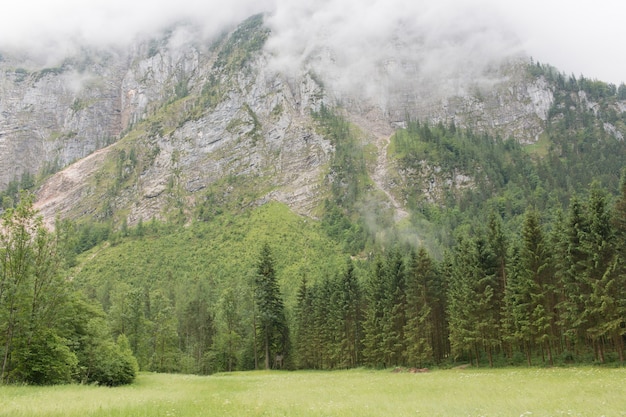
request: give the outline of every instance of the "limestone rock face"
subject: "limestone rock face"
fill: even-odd
[[[38,206],[49,223],[56,217],[122,217],[130,224],[156,217],[173,210],[191,210],[213,184],[231,177],[261,178],[258,205],[272,198],[287,204],[298,213],[311,216],[324,197],[323,179],[334,150],[332,144],[319,133],[310,113],[324,105],[337,108],[363,132],[363,142],[375,145],[377,166],[371,174],[380,189],[394,183],[387,175],[386,143],[395,128],[402,127],[407,116],[433,123],[452,123],[532,144],[543,131],[555,94],[546,79],[528,76],[525,61],[508,62],[486,81],[478,81],[446,96],[431,94],[435,87],[419,92],[396,85],[384,97],[370,98],[328,90],[319,76],[303,68],[300,74],[282,74],[270,66],[271,56],[261,46],[267,31],[249,24],[212,44],[204,44],[175,31],[159,40],[138,44],[126,51],[86,51],[79,56],[69,57],[56,67],[43,69],[28,61],[3,55],[0,61],[0,188],[26,171],[33,174],[58,170],[38,192]],[[471,187],[471,181],[460,174],[449,181]],[[434,199],[440,187],[435,182],[427,193]],[[607,122],[605,130],[616,136],[622,134]],[[586,97],[576,98],[592,106]]]
[[[124,74],[125,58],[110,54],[87,53],[79,59],[68,59],[55,68],[40,68],[31,63],[3,55],[0,65],[0,187],[26,172],[36,174],[43,170],[52,170],[63,167],[115,141],[123,128],[120,116],[120,83]]]

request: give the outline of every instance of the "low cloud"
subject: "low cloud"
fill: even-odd
[[[375,72],[409,76],[413,79],[440,79],[461,74],[475,76],[500,56],[515,53],[522,48],[530,55],[567,72],[617,83],[626,78],[626,57],[621,52],[626,26],[621,22],[626,6],[621,0],[601,0],[594,2],[575,2],[535,0],[520,2],[501,2],[493,0],[231,0],[226,3],[214,0],[132,0],[23,0],[6,2],[0,14],[0,52],[25,53],[51,62],[86,45],[98,47],[123,47],[136,40],[150,36],[178,22],[186,22],[202,29],[202,37],[206,39],[256,13],[266,12],[274,33],[267,48],[274,53],[274,65],[292,70],[306,64],[318,69],[346,70],[349,75],[334,72],[330,77],[338,86],[352,87]],[[365,84],[361,88],[373,88]]]
[[[100,48],[126,47],[133,42],[153,36],[172,25],[182,22],[201,28],[203,38],[208,38],[256,13],[273,10],[274,0],[230,0],[226,3],[213,1],[191,0],[166,1],[160,0],[147,1],[143,0],[130,1],[124,0],[66,0],[50,2],[46,0],[22,0],[3,5],[0,15],[0,50],[15,54],[25,54],[32,58],[38,58],[48,63],[72,53],[85,46]]]
[[[275,11],[266,21],[273,31],[266,48],[272,55],[272,65],[278,70],[294,75],[309,70],[320,76],[332,91],[351,95],[360,94],[369,99],[388,97],[390,93],[420,92],[416,100],[438,94],[460,94],[471,85],[489,80],[489,70],[499,66],[503,58],[518,55],[521,51],[521,41],[502,24],[503,20],[487,3],[475,2],[465,5],[450,0],[428,1],[412,0],[355,0],[315,2],[315,7],[311,4],[279,0]]]

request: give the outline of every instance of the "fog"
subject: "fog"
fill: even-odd
[[[230,0],[226,3],[214,1],[190,0],[165,1],[161,0],[88,0],[19,0],[3,6],[0,15],[0,50],[14,54],[21,53],[44,62],[49,65],[56,60],[73,53],[85,46],[99,48],[124,48],[134,42],[156,36],[162,31],[176,24],[183,23],[192,25],[202,31],[197,35],[208,39],[252,15],[274,9],[273,0]]]
[[[462,5],[450,0],[429,1],[383,0],[316,1],[315,6],[278,0],[276,11],[266,20],[273,33],[266,46],[273,56],[272,65],[283,72],[296,74],[304,69],[312,71],[330,85],[330,91],[348,93],[352,96],[359,93],[371,98],[385,97],[389,91],[404,90],[413,83],[411,91],[420,91],[420,95],[462,93],[465,88],[490,81],[490,70],[497,67],[503,58],[521,55],[521,42],[504,24],[504,20],[491,9],[475,1]]]
[[[524,52],[538,60],[549,63],[566,72],[616,83],[626,80],[626,61],[621,44],[626,37],[626,26],[620,21],[626,12],[626,5],[620,0],[573,1],[555,0],[528,0],[516,2],[499,2],[495,0],[253,0],[231,0],[225,3],[212,0],[147,1],[97,0],[23,0],[4,3],[0,15],[0,50],[7,52],[25,52],[50,62],[85,45],[101,47],[119,47],[154,34],[175,23],[184,21],[202,28],[201,36],[208,38],[257,12],[266,12],[273,34],[267,46],[274,56],[273,65],[293,71],[301,64],[324,66],[329,62],[343,71],[330,74],[337,84],[348,87],[356,83],[350,79],[381,73],[381,64],[387,72],[411,73],[418,78],[442,78],[449,75],[472,76],[486,68],[498,57]]]

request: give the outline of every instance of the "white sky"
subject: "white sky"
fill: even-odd
[[[25,49],[47,54],[58,54],[75,43],[116,44],[127,42],[140,34],[150,33],[176,20],[187,19],[202,23],[207,35],[215,34],[225,25],[237,22],[254,13],[278,10],[273,29],[280,36],[282,23],[313,16],[328,27],[348,27],[342,36],[365,34],[370,38],[379,32],[383,32],[398,19],[442,31],[451,30],[454,36],[464,33],[462,28],[488,27],[487,34],[508,30],[517,35],[526,53],[541,62],[553,65],[562,71],[618,84],[626,79],[626,49],[621,44],[626,41],[626,2],[618,0],[394,0],[170,0],[13,0],[0,5],[0,49]],[[287,24],[281,35],[299,37],[293,24]],[[307,23],[305,19],[300,27],[304,30]],[[298,14],[292,20],[290,13]],[[364,14],[361,9],[371,10]]]

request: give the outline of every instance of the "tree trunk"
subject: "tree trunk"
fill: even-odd
[[[615,347],[619,356],[620,364],[624,364],[624,349],[622,336],[617,331],[614,335],[614,339]]]
[[[478,346],[476,343],[474,347],[476,362],[476,367],[480,366],[479,365],[479,351]]]
[[[11,322],[10,322],[7,329],[4,355],[3,359],[2,368],[0,375],[0,383],[5,382],[6,374],[8,370],[8,365],[10,358],[11,345],[13,334],[13,326]]]
[[[258,370],[258,352],[257,337],[256,316],[255,307],[253,301],[253,334],[254,356],[254,362],[255,370]]]
[[[601,339],[597,341],[597,347],[598,359],[602,364],[605,363],[604,350],[603,344],[603,340]]]
[[[552,351],[551,344],[548,340],[547,345],[547,350],[549,361],[550,366],[553,366],[553,356]]]
[[[10,338],[7,338],[7,340],[5,344],[5,353],[3,358],[2,369],[0,375],[0,383],[4,382],[5,378],[6,371],[8,363],[10,347]]]
[[[264,340],[265,354],[265,369],[268,370],[270,369],[270,359],[269,338],[269,329],[266,329],[265,334]]]

